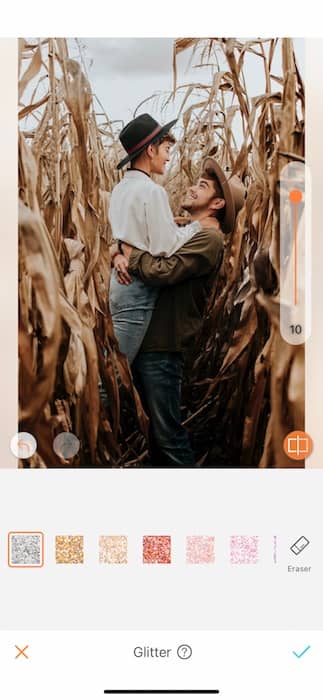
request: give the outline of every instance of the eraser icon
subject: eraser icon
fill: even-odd
[[[296,555],[300,554],[309,544],[309,540],[304,536],[302,536],[290,547],[291,551]]]

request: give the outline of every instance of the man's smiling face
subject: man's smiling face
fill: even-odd
[[[196,185],[190,187],[186,194],[182,205],[184,209],[191,213],[199,211],[204,211],[215,209],[216,202],[219,198],[215,189],[214,183],[212,180],[200,177]]]

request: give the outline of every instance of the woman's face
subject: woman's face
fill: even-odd
[[[169,141],[164,141],[161,145],[156,145],[152,144],[150,147],[151,167],[151,172],[154,174],[162,175],[164,174],[167,162],[170,160],[170,150],[172,145]]]

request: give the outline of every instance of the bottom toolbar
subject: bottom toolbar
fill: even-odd
[[[0,632],[0,651],[1,657],[0,696],[9,700],[58,700],[102,700],[106,696],[168,696],[196,696],[215,695],[224,700],[286,700],[291,697],[295,700],[322,700],[323,682],[321,672],[323,649],[323,632],[313,631],[286,632],[282,631],[245,632],[212,631],[131,631],[37,632],[24,630]]]

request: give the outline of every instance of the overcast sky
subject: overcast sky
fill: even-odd
[[[161,94],[160,98],[139,109],[139,113],[147,110],[159,119],[163,94],[171,91],[173,85],[172,78],[173,46],[174,40],[170,38],[151,38],[89,39],[85,38],[80,40],[88,69],[88,74],[92,88],[104,106],[111,120],[122,120],[126,122],[132,119],[135,111],[139,104],[148,97],[156,93]],[[207,80],[211,71],[207,69],[189,69],[191,51],[186,51],[179,58],[179,82],[189,82],[199,80]],[[70,41],[71,51],[77,55],[77,50],[76,44]],[[176,106],[170,106],[169,113],[171,119],[176,111]]]
[[[121,129],[123,125],[132,119],[135,111],[142,102],[151,95],[157,95],[156,99],[139,107],[137,113],[149,112],[162,124],[178,116],[179,109],[184,95],[184,90],[175,101],[170,101],[166,111],[162,112],[162,106],[166,96],[171,92],[173,85],[173,38],[83,38],[77,39],[69,38],[68,43],[71,57],[83,61],[83,67],[87,74],[94,94],[98,97],[111,121],[120,122],[116,127]],[[200,66],[201,50],[193,55],[190,48],[177,56],[178,77],[176,85],[195,83],[211,84],[215,69],[213,60],[211,66]],[[262,58],[246,53],[245,74],[249,96],[262,95],[265,89],[263,63]],[[295,38],[294,46],[301,73],[304,77],[304,40]],[[28,104],[34,89],[39,79],[39,74],[28,86],[22,100],[22,104]],[[272,73],[281,76],[281,52],[277,46]],[[39,85],[34,101],[47,92],[48,84],[44,80]],[[241,136],[240,120],[236,117],[233,128],[237,141],[241,143]],[[28,129],[34,127],[34,116],[25,119],[24,128]],[[218,50],[217,55],[222,64],[221,69],[227,69],[222,51]],[[186,107],[197,101],[197,94],[193,93],[187,103]],[[95,103],[96,112],[100,112],[99,104]],[[273,89],[280,88],[277,83],[273,83]]]
[[[93,91],[98,96],[110,118],[126,122],[133,118],[134,111],[143,100],[153,94],[169,92],[172,88],[173,38],[83,38],[79,40]],[[194,67],[199,63],[200,57],[198,53],[192,58],[192,52],[189,48],[178,56],[178,84],[196,82],[209,83],[212,75],[212,68],[203,66],[202,68]],[[250,96],[264,93],[264,74],[262,61],[259,57],[248,54],[246,62],[246,70],[247,86]],[[140,108],[139,112],[148,111],[160,121],[162,98]],[[294,40],[295,50],[302,74],[304,74],[304,52],[303,39]],[[170,105],[164,119],[171,119],[176,116],[180,104],[179,100]],[[272,71],[275,75],[281,75],[281,64],[280,51],[276,49],[277,54]],[[77,57],[78,49],[75,40],[71,39],[69,43],[72,56]]]

